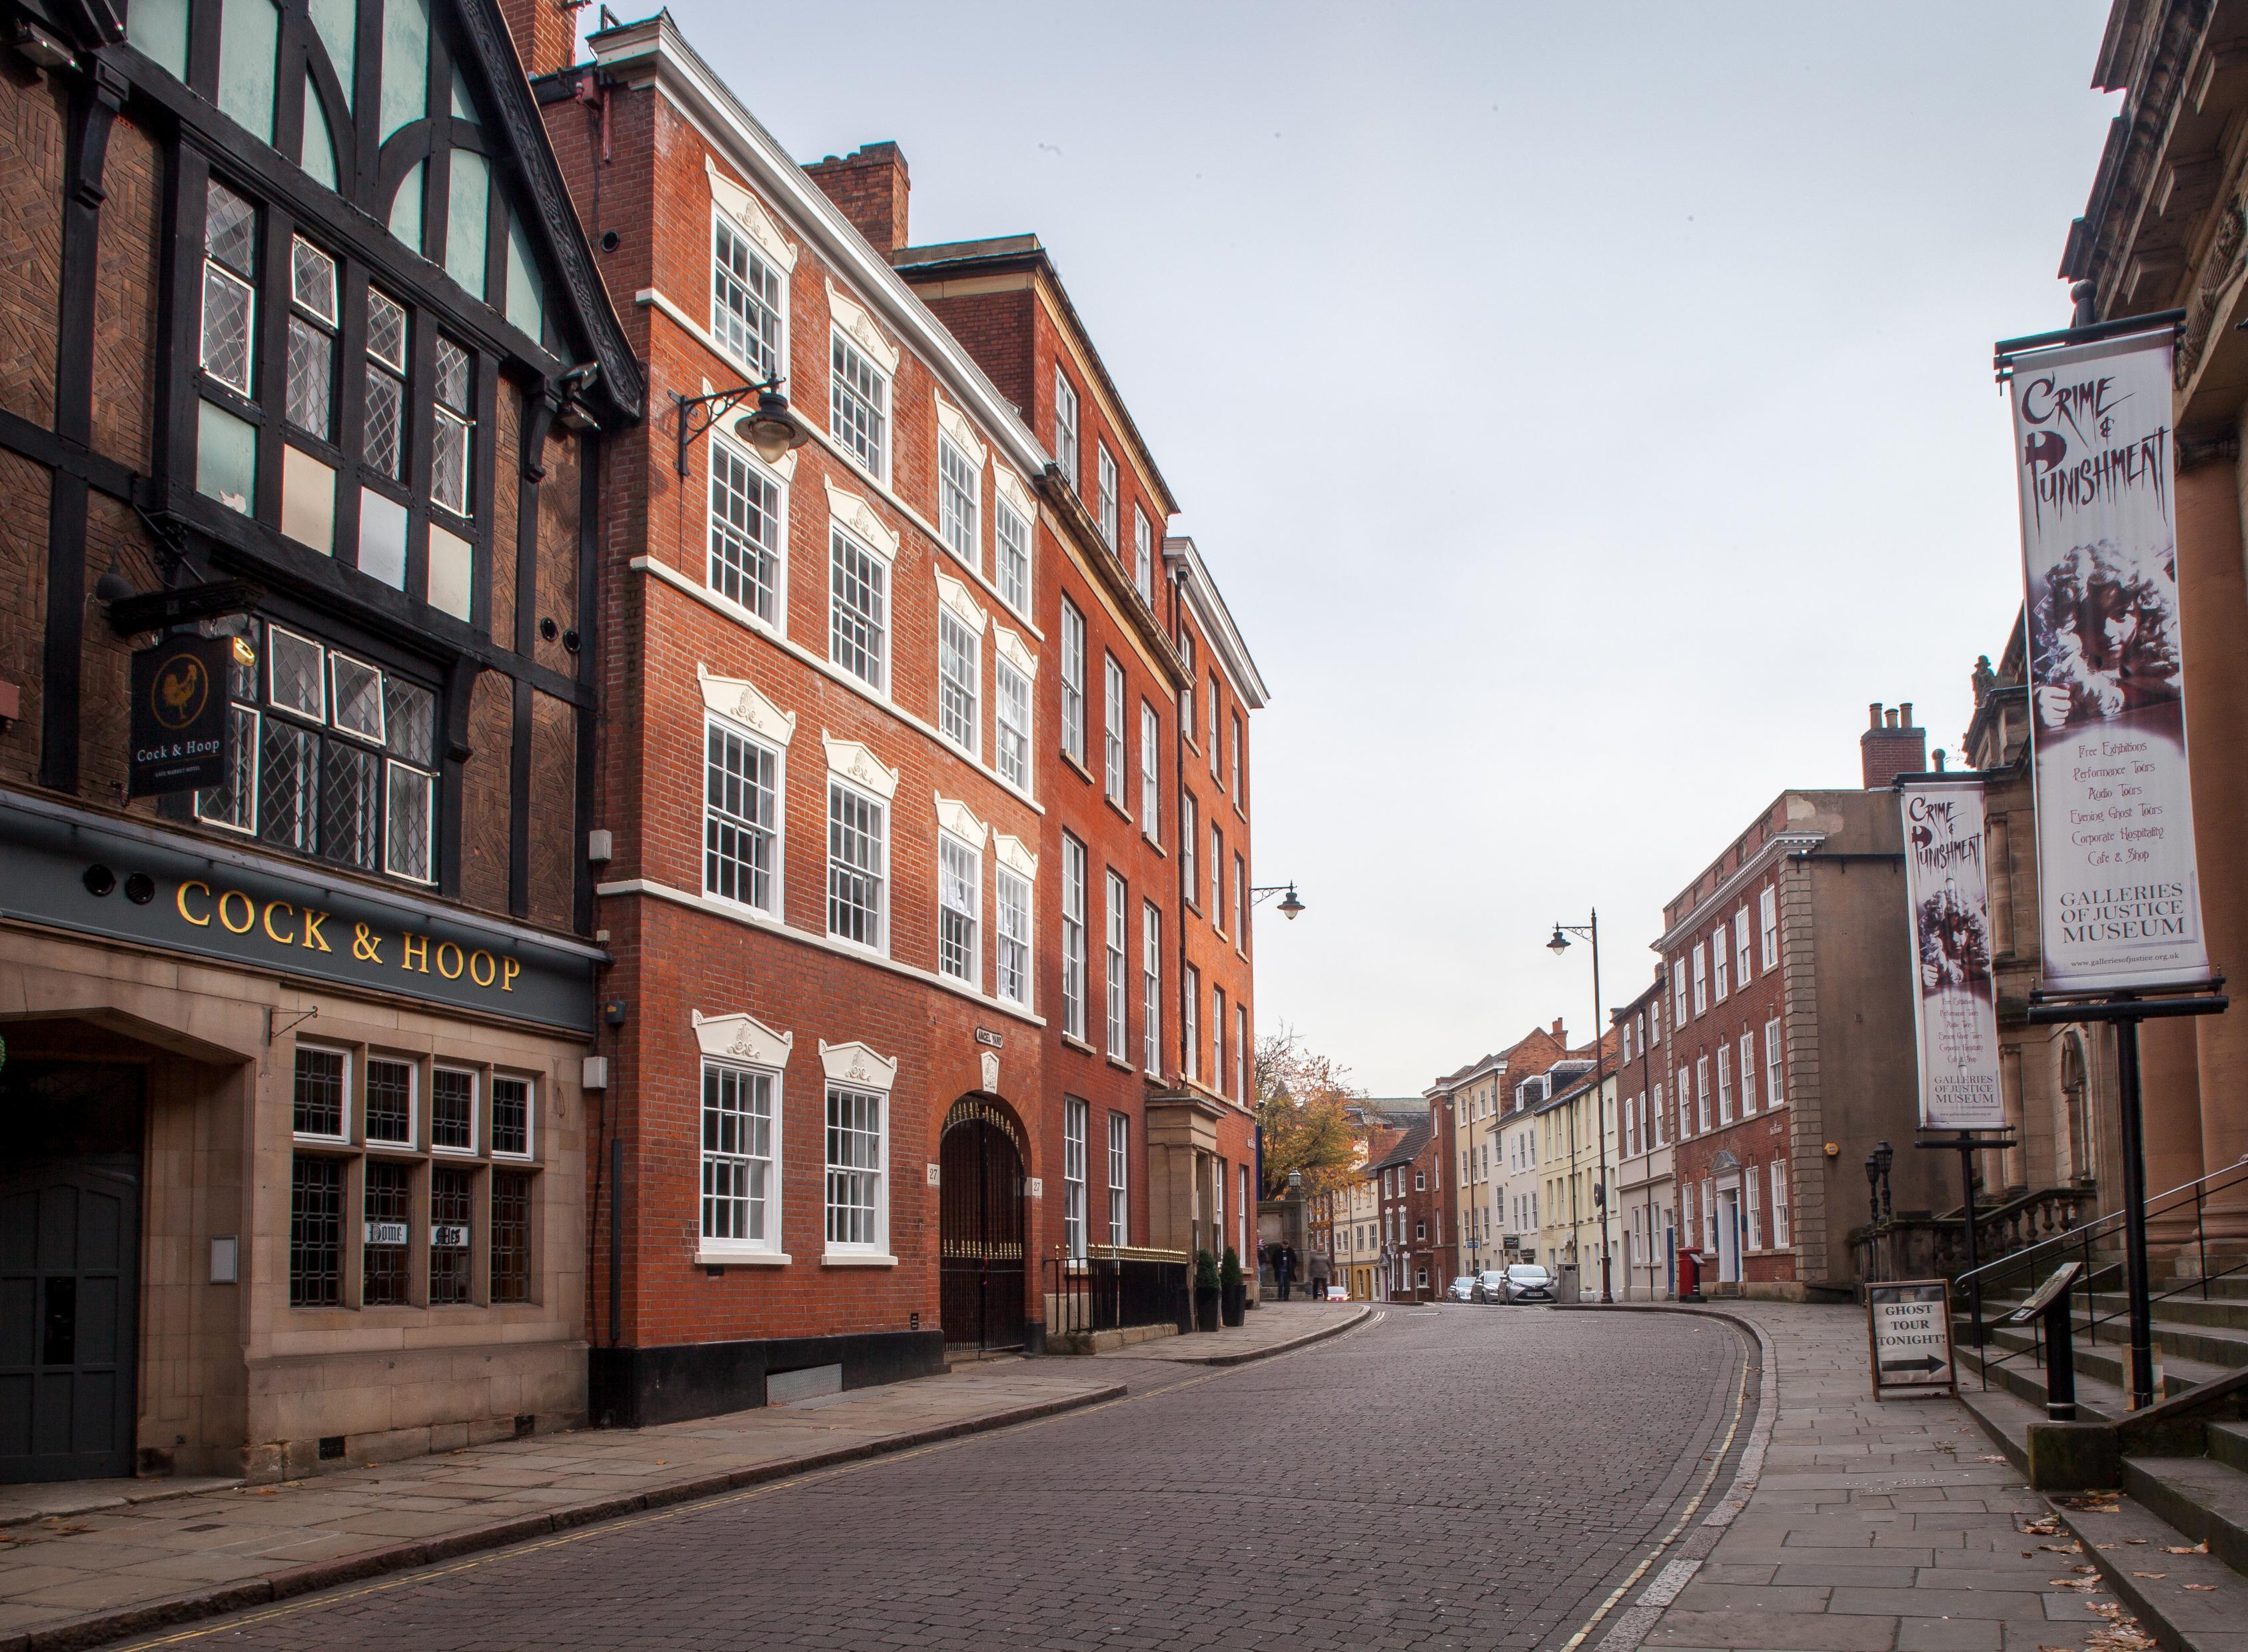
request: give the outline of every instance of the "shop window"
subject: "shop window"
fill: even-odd
[[[298,1155],[292,1165],[290,1231],[290,1302],[292,1306],[339,1306],[341,1299],[342,1222],[344,1166],[339,1160]]]
[[[526,1303],[531,1300],[531,1176],[529,1172],[495,1170],[492,1175],[490,1300],[495,1305]]]
[[[466,1168],[439,1166],[432,1171],[428,1299],[432,1306],[460,1306],[470,1303],[470,1269],[473,1221],[473,1172]]]
[[[349,1058],[345,1052],[299,1045],[295,1052],[292,1115],[293,1134],[318,1139],[340,1141],[347,1135]]]
[[[532,1084],[529,1080],[496,1075],[492,1080],[491,1150],[496,1156],[528,1157],[531,1153]]]
[[[440,1067],[433,1072],[430,1104],[432,1149],[441,1152],[474,1152],[476,1145],[476,1075],[471,1072]]]
[[[362,1301],[364,1306],[403,1306],[408,1301],[408,1237],[410,1231],[410,1166],[393,1162],[371,1162],[365,1166]]]
[[[416,1069],[408,1062],[371,1058],[367,1065],[367,1089],[365,1119],[366,1139],[372,1145],[414,1146],[414,1083]]]

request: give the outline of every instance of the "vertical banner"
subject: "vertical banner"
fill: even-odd
[[[1901,785],[1905,868],[1916,970],[1915,1018],[1919,1075],[1921,1128],[1934,1130],[1997,1130],[2006,1125],[2001,1090],[1982,785],[1977,778],[1916,780]]]
[[[2048,991],[2091,992],[2203,984],[2210,976],[2200,908],[2183,703],[2174,514],[2171,335],[2169,330],[2016,354],[2011,368],[2025,575],[2029,682],[2039,874],[2043,985]]]

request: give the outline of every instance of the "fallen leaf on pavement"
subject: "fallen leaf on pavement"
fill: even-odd
[[[2193,1546],[2170,1546],[2166,1547],[2165,1552],[2174,1554],[2204,1553],[2210,1553],[2206,1541]]]
[[[2196,1592],[2212,1592],[2216,1586],[2189,1583],[2181,1586],[2185,1589]]]
[[[2164,1572],[2135,1571],[2132,1575],[2139,1578],[2157,1579],[2166,1578],[2168,1574]]]

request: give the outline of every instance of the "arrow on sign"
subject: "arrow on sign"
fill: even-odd
[[[1948,1362],[1931,1356],[1923,1356],[1916,1360],[1895,1361],[1882,1360],[1880,1368],[1884,1371],[1909,1371],[1918,1370],[1930,1373],[1945,1368]]]

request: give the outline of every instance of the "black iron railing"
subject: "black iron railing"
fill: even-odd
[[[1182,1334],[1193,1331],[1189,1258],[1181,1251],[1134,1247],[1094,1247],[1081,1258],[1054,1257],[1044,1264],[1049,1303],[1048,1337],[1144,1326],[1175,1325]]]
[[[2026,1347],[1999,1353],[1991,1347],[1990,1332],[2016,1310],[2017,1302],[2067,1260],[2081,1264],[2073,1295],[2078,1305],[2073,1330],[2095,1346],[2103,1340],[2123,1347],[2128,1341],[2122,1244],[2125,1213],[2119,1210],[1997,1258],[1957,1278],[1970,1343],[1979,1350],[1984,1388],[1990,1388],[1991,1372],[2021,1360],[2026,1368],[2045,1358],[2045,1334],[2038,1330]],[[2190,1295],[2209,1300],[2212,1282],[2248,1273],[2248,1253],[2236,1239],[2212,1251],[2208,1239],[2207,1209],[2211,1196],[2248,1184],[2248,1160],[2148,1199],[2145,1213],[2154,1247],[2177,1278],[2164,1289],[2149,1289],[2150,1304]]]

